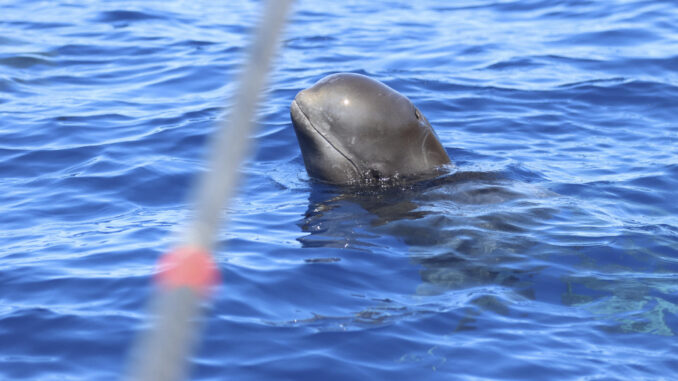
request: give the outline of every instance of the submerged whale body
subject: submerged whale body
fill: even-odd
[[[432,177],[439,173],[441,168],[450,163],[450,159],[428,121],[409,99],[379,81],[357,74],[341,73],[325,77],[309,88],[298,93],[291,105],[291,117],[307,171],[310,177],[324,182],[336,184],[368,184],[390,180]]]

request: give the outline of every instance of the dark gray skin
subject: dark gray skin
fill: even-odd
[[[437,175],[441,167],[450,164],[450,160],[429,122],[407,98],[379,81],[357,74],[341,73],[325,77],[311,87],[298,93],[291,105],[291,117],[308,174],[317,180],[335,184],[362,184],[397,179],[423,178]]]

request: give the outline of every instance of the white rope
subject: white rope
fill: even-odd
[[[246,153],[248,140],[253,130],[256,110],[292,0],[269,0],[266,7],[247,62],[244,66],[230,112],[210,142],[210,154],[207,171],[199,180],[196,195],[194,219],[188,226],[181,246],[204,249],[208,256],[217,239],[223,207],[232,196],[236,188],[238,169]],[[152,327],[142,334],[137,344],[133,349],[131,363],[126,379],[137,381],[172,381],[184,379],[187,373],[188,358],[198,335],[199,326],[195,324],[202,312],[200,305],[204,297],[200,290],[189,287],[159,289],[151,303],[154,319]]]
[[[222,210],[225,204],[231,197],[236,188],[238,168],[247,152],[248,140],[254,125],[253,121],[259,99],[262,92],[290,5],[292,0],[269,0],[267,8],[256,35],[249,60],[241,75],[240,86],[235,95],[229,115],[224,121],[211,143],[211,156],[208,170],[202,177],[198,186],[194,220],[190,226],[185,242],[190,245],[211,249],[214,244]]]

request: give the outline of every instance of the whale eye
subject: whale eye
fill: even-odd
[[[380,180],[382,177],[382,175],[378,170],[374,169],[368,169],[365,174],[365,177],[369,180]]]
[[[421,115],[418,109],[416,107],[415,109],[415,116],[417,120],[420,120],[421,119]]]

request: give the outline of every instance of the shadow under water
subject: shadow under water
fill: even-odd
[[[652,241],[624,227],[615,225],[593,212],[579,206],[574,200],[527,182],[514,180],[509,173],[458,171],[439,178],[401,187],[362,189],[336,187],[314,183],[305,217],[299,224],[305,235],[297,239],[305,248],[334,248],[361,249],[369,253],[378,252],[382,241],[400,242],[410,264],[419,268],[420,284],[411,292],[414,296],[424,298],[464,290],[482,295],[472,302],[479,310],[511,315],[512,304],[521,301],[533,301],[577,310],[599,320],[605,330],[674,335],[676,327],[663,319],[665,311],[675,315],[678,310],[675,303],[676,284],[664,275],[678,272],[677,263],[669,269],[656,267],[656,259],[672,249],[668,246],[658,246],[656,235]],[[341,258],[308,258],[306,263],[339,262]],[[459,329],[474,317],[468,316],[459,322]]]

